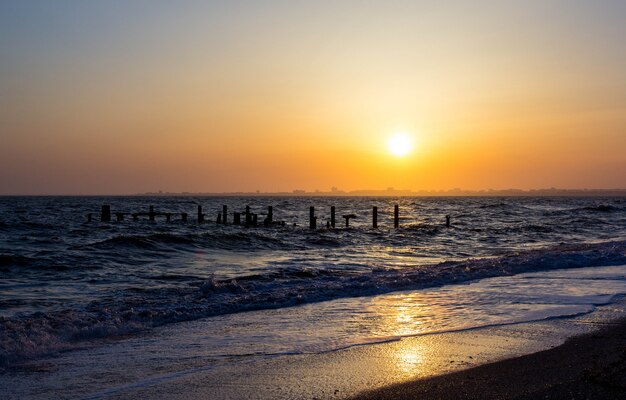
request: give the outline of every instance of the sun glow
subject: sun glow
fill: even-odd
[[[407,155],[412,152],[413,148],[413,142],[411,137],[407,133],[403,132],[397,132],[390,136],[387,143],[388,145],[388,151],[394,156],[398,157],[402,157]]]

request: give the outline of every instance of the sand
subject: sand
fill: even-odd
[[[75,398],[108,399],[146,398],[155,399],[327,399],[478,398],[624,398],[624,363],[626,348],[626,303],[621,302],[599,307],[595,312],[581,316],[410,337],[398,341],[353,347],[326,353],[283,355],[272,357],[233,357],[231,361],[216,367],[197,354],[202,348],[203,333],[213,321],[206,319],[177,324],[153,332],[113,343],[60,354],[52,359],[33,362],[22,371],[14,371],[0,392],[8,398]],[[146,365],[146,355],[151,357],[150,366]],[[566,342],[572,336],[580,337]]]
[[[352,400],[380,399],[575,399],[626,399],[626,318],[606,326],[598,332],[592,333],[569,339],[565,344],[549,350],[485,365],[454,373],[395,385],[354,396]]]
[[[619,384],[624,352],[624,320],[617,320],[616,316],[624,316],[624,304],[607,306],[591,314],[576,317],[413,337],[387,343],[354,347],[322,354],[307,354],[278,357],[261,361],[241,362],[215,369],[202,369],[162,377],[107,391],[93,397],[112,399],[132,398],[203,399],[386,399],[441,398],[445,399],[480,398],[544,398],[620,398],[624,390]],[[574,334],[587,335],[561,345]],[[610,330],[601,330],[610,325]]]

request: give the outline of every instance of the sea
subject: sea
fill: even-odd
[[[129,338],[144,337],[194,321],[205,321],[201,346],[185,337],[185,328],[175,334],[184,345],[179,368],[210,368],[243,360],[299,354],[321,353],[436,332],[447,332],[593,313],[596,307],[618,301],[626,292],[626,197],[265,197],[208,196],[44,197],[0,197],[0,381],[25,363],[70,355],[89,347],[106,352]],[[233,225],[233,212],[245,213],[246,206],[258,217],[258,225]],[[100,222],[101,206],[110,205],[112,221]],[[141,213],[135,221],[130,214],[148,212],[150,206],[159,213],[154,220]],[[227,225],[216,222],[224,204],[228,207]],[[309,229],[310,207],[314,207],[318,229]],[[336,226],[329,228],[331,207],[336,207]],[[270,205],[273,211],[273,224],[263,224]],[[373,207],[378,209],[378,228],[372,227]],[[394,205],[399,207],[399,226],[394,228]],[[148,379],[158,368],[144,370],[141,379]],[[201,206],[205,221],[198,221],[197,208]],[[344,215],[354,214],[346,228]],[[146,355],[143,364],[155,363]],[[120,222],[115,213],[126,213]],[[105,382],[97,390],[107,390]]]

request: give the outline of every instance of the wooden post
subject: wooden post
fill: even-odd
[[[399,226],[399,207],[400,206],[396,205],[394,207],[394,228],[398,228]]]
[[[92,213],[88,213],[87,216],[87,222],[92,222]]]
[[[168,224],[171,220],[171,213],[167,213],[165,214],[166,216],[166,222],[168,222]]]
[[[181,213],[181,218],[183,222],[187,222],[188,218],[188,214],[186,213]]]
[[[346,228],[349,228],[349,220],[352,218],[356,218],[358,217],[354,214],[349,214],[347,215],[343,215],[343,217],[345,220],[345,224]]]
[[[378,225],[377,223],[378,217],[378,210],[377,206],[373,206],[373,210],[372,219],[373,228],[376,229]]]
[[[124,214],[122,213],[115,213],[116,215],[116,219],[119,223],[120,222],[124,220]]]
[[[257,226],[258,222],[258,215],[255,213],[253,213],[252,216],[252,224],[253,226]]]
[[[222,213],[220,212],[218,212],[218,214],[216,222],[217,224],[221,224],[222,222]]]
[[[223,205],[222,212],[222,222],[223,224],[227,224],[227,205]]]
[[[110,222],[111,218],[111,214],[110,205],[102,205],[101,212],[101,222]]]
[[[154,222],[155,218],[154,206],[150,205],[152,206],[149,206],[149,220]]]
[[[273,208],[272,206],[268,206],[268,212],[267,217],[265,221],[265,225],[271,225],[273,222]]]
[[[234,219],[233,224],[236,225],[240,225],[241,221],[240,222],[241,217],[241,213],[237,212],[235,212],[234,215]]]
[[[250,206],[246,206],[245,211],[245,225],[247,226],[251,225],[251,219]]]
[[[197,215],[198,223],[202,223],[204,220],[204,214],[202,212],[202,207],[203,206],[199,205],[197,207]]]
[[[451,218],[450,215],[446,215],[445,220],[446,218],[446,227],[450,227],[450,222]]]
[[[335,206],[331,206],[331,217],[330,224],[332,228],[335,228]]]
[[[316,223],[315,210],[313,206],[311,206],[310,209],[310,229],[316,229]]]

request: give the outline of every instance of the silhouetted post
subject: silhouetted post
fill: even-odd
[[[335,228],[335,206],[331,206],[331,217],[330,224],[332,228]]]
[[[111,218],[111,214],[110,205],[102,205],[101,212],[101,222],[110,222]]]
[[[372,220],[373,228],[376,229],[378,225],[377,223],[378,217],[378,210],[377,206],[374,206],[373,209]]]
[[[450,222],[451,218],[450,215],[446,215],[445,220],[446,218],[446,227],[450,227]]]
[[[222,213],[220,212],[219,211],[217,217],[216,222],[217,224],[221,224],[222,222]]]
[[[316,229],[316,223],[315,210],[313,206],[311,206],[310,209],[310,229]]]
[[[258,224],[258,215],[255,213],[253,213],[252,216],[252,224],[253,226],[257,226]]]
[[[268,206],[268,212],[266,220],[266,225],[271,225],[273,222],[273,208],[272,206]]]
[[[154,222],[155,218],[154,206],[150,205],[152,206],[149,206],[149,220]]]
[[[171,222],[171,213],[167,213],[165,214],[166,216],[166,222],[169,222],[167,223]]]
[[[88,213],[87,216],[87,222],[92,222],[92,213]]]
[[[251,224],[251,219],[250,206],[246,206],[245,213],[245,225],[248,226]]]
[[[181,213],[181,218],[183,222],[187,222],[188,218],[188,214],[186,213]]]
[[[394,207],[394,228],[398,228],[399,226],[399,207],[400,206],[396,205]]]
[[[234,219],[233,224],[236,225],[240,225],[241,221],[241,213],[237,212],[235,212],[234,215]]]
[[[116,219],[119,223],[120,222],[124,220],[124,214],[122,213],[115,213],[116,215]]]
[[[227,224],[227,205],[223,205],[222,212],[222,222],[223,224]]]
[[[358,217],[354,214],[349,214],[347,215],[343,215],[343,217],[345,220],[345,227],[348,228],[349,228],[349,220],[352,218],[356,218]]]
[[[200,223],[204,221],[204,214],[202,212],[202,207],[203,206],[199,205],[197,207],[197,215],[198,223]]]
[[[328,222],[326,224],[326,228],[329,229],[330,229],[330,225],[331,227],[330,222],[329,220],[325,221]]]

